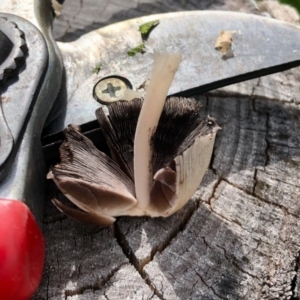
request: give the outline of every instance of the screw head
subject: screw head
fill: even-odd
[[[121,100],[124,95],[126,90],[132,88],[132,86],[129,81],[125,78],[118,76],[111,76],[102,79],[95,84],[93,91],[93,95],[95,99],[99,102],[103,104],[108,104],[116,101]]]

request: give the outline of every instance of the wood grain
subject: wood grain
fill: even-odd
[[[132,1],[112,0],[67,0],[64,4],[61,17],[55,21],[54,34],[56,38],[61,41],[71,41],[79,37],[86,32],[102,27],[106,25],[146,15],[171,12],[186,10],[206,10],[210,9],[229,10],[256,13],[260,12],[254,0],[239,0],[235,1],[227,0],[177,0],[170,0],[166,1],[160,0],[136,0]]]
[[[217,90],[204,96],[197,96],[203,105],[201,114],[215,117],[222,129],[218,134],[210,168],[197,192],[183,209],[168,219],[130,218],[119,218],[114,227],[102,229],[67,219],[54,209],[51,203],[47,203],[44,224],[44,232],[47,243],[47,258],[42,284],[34,299],[110,299],[162,299],[166,300],[185,299],[299,299],[300,295],[300,200],[300,111],[299,107],[300,97],[299,89],[300,69],[296,69]],[[124,7],[125,2],[91,1],[66,1],[65,16],[57,26],[68,20],[70,27],[60,39],[65,40],[73,39],[84,31],[112,22],[143,14],[175,10],[212,8],[238,10],[257,13],[257,8],[251,1],[198,1],[168,1],[126,2],[129,7]],[[58,192],[49,183],[49,199]],[[95,6],[103,16],[96,17]],[[272,11],[269,5],[269,18]]]

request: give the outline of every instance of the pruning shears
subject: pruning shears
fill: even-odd
[[[292,68],[300,65],[300,28],[283,22],[259,16],[233,12],[203,11],[184,12],[147,16],[111,25],[86,34],[76,41],[69,43],[54,42],[51,31],[54,15],[54,9],[50,0],[26,0],[19,4],[11,0],[6,0],[0,3],[0,187],[0,293],[4,299],[28,299],[37,288],[42,272],[44,256],[44,240],[39,228],[42,220],[45,194],[46,164],[55,161],[58,155],[58,148],[62,140],[62,130],[69,124],[81,125],[82,133],[100,143],[99,130],[95,117],[95,110],[121,98],[127,89],[137,90],[150,75],[153,51],[180,52],[183,58],[183,62],[176,75],[168,95],[192,96],[228,85]],[[154,21],[156,25],[145,42],[138,28],[142,25]],[[128,51],[144,43],[143,52],[132,56],[128,55]]]

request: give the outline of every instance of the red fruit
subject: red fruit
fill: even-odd
[[[40,282],[43,268],[45,252],[45,245],[43,236],[32,214],[26,205],[20,201],[3,199],[0,199],[0,300],[28,300],[35,292]]]

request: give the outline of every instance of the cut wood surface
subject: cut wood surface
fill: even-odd
[[[139,300],[144,299],[184,300],[191,299],[300,299],[300,83],[300,67],[285,72],[231,86],[197,97],[204,104],[200,114],[214,116],[222,129],[218,132],[211,164],[199,189],[184,208],[169,218],[119,218],[113,227],[105,228],[79,223],[60,214],[49,201],[46,206],[44,228],[47,245],[47,256],[42,283],[34,299],[65,299],[69,300],[88,299],[114,300],[125,299]],[[109,23],[146,14],[191,9],[218,9],[260,13],[268,17],[275,17],[296,23],[300,21],[292,8],[280,6],[276,1],[265,1],[260,4],[261,13],[254,2],[249,0],[231,1],[144,1],[84,1],[66,0],[62,19],[56,24],[55,33],[60,40],[70,41],[81,34]],[[63,197],[50,182],[48,192],[49,197]]]

